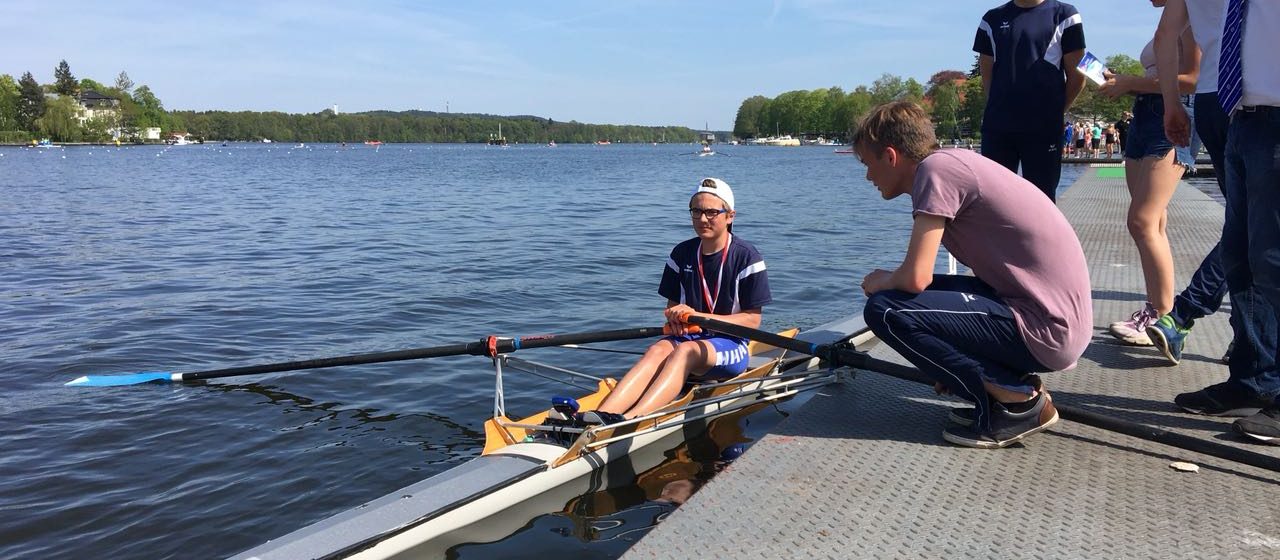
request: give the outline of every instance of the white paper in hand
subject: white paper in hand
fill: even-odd
[[[1098,85],[1104,84],[1106,80],[1104,75],[1105,67],[1103,62],[1090,52],[1086,52],[1078,65],[1078,69]]]

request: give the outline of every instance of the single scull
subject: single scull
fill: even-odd
[[[511,511],[548,494],[564,496],[566,501],[609,482],[596,479],[609,463],[624,459],[631,460],[635,468],[621,469],[631,476],[661,462],[666,445],[654,445],[684,436],[683,426],[708,421],[742,409],[790,398],[801,391],[818,388],[836,380],[838,375],[810,356],[790,356],[783,349],[752,342],[752,362],[748,371],[729,381],[693,387],[678,399],[653,414],[612,425],[576,430],[543,425],[551,410],[513,421],[505,415],[501,384],[503,366],[539,375],[566,374],[581,378],[591,376],[503,355],[494,358],[497,374],[494,417],[485,422],[486,444],[482,455],[459,466],[263,544],[234,557],[239,560],[289,560],[319,558],[375,559],[436,556],[460,541],[451,535],[490,521],[501,512],[509,520]],[[843,343],[861,350],[875,342],[858,314],[800,333],[795,330],[780,333],[815,345]],[[584,410],[594,408],[614,388],[615,380],[595,378],[595,391],[577,400]],[[520,526],[505,522],[482,533],[493,539],[505,537]],[[544,512],[528,511],[528,518]]]

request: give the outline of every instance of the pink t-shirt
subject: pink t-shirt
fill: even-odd
[[[1029,351],[1043,365],[1056,371],[1073,367],[1092,337],[1092,305],[1088,266],[1075,231],[1051,200],[1031,183],[984,156],[969,150],[946,149],[934,152],[919,164],[912,190],[913,215],[920,213],[948,218],[941,242],[949,252],[971,269],[976,277],[989,285],[1011,307]]]

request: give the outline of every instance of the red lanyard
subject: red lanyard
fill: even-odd
[[[700,244],[695,249],[695,258],[698,268],[698,273],[704,297],[704,301],[708,306],[707,312],[714,314],[717,301],[720,289],[723,284],[723,270],[724,266],[732,239],[731,234],[723,250],[718,272],[717,277],[715,296],[712,295],[706,282],[702,262],[702,256],[700,250]]]

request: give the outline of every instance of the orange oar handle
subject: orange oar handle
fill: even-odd
[[[689,317],[691,317],[691,312],[685,312],[675,317],[677,321],[685,325],[684,334],[697,334],[702,332],[703,330],[700,326],[689,324]],[[678,334],[673,331],[670,323],[664,325],[664,333],[668,335],[674,335]]]

